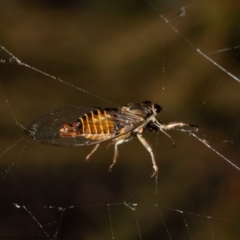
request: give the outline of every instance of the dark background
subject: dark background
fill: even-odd
[[[240,9],[237,1],[127,1],[9,1],[0,2],[0,44],[4,46],[21,60],[52,75],[60,77],[65,81],[108,100],[104,101],[31,70],[8,62],[0,65],[0,84],[18,121],[24,125],[39,114],[70,105],[86,105],[116,107],[127,103],[149,100],[156,102],[167,109],[161,113],[161,120],[165,123],[176,121],[190,122],[201,127],[198,136],[205,139],[218,151],[240,167],[240,111],[239,83],[196,52],[197,47],[236,77],[240,77],[239,66],[239,23]],[[0,238],[39,239],[43,238],[88,239],[201,239],[239,239],[240,202],[240,172],[194,138],[185,133],[174,131],[170,132],[177,145],[174,150],[165,135],[148,133],[144,135],[154,148],[159,168],[157,183],[151,178],[152,166],[149,154],[136,139],[120,146],[119,158],[111,173],[107,170],[112,161],[113,148],[104,143],[88,162],[83,161],[92,147],[72,148],[47,147],[32,140],[16,124],[1,92],[0,97],[0,148],[2,154],[0,160]],[[161,19],[160,14],[164,15],[194,47],[189,44],[167,24]],[[8,61],[9,55],[0,50],[0,58]],[[13,146],[20,138],[25,138],[19,143]],[[185,7],[185,14],[180,10]],[[123,205],[124,200],[130,205]]]

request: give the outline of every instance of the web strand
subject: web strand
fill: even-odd
[[[17,64],[30,69],[41,74],[46,76],[52,79],[62,83],[73,88],[83,92],[93,97],[101,100],[108,103],[113,104],[112,102],[105,99],[96,95],[81,88],[63,80],[59,77],[54,76],[38,69],[27,64],[23,62],[9,51],[4,47],[1,45],[0,44],[0,48],[9,55],[11,56],[10,62],[16,62]],[[5,63],[5,61],[2,61],[2,63]]]
[[[240,167],[239,167],[231,161],[216,150],[207,143],[207,141],[204,141],[206,140],[200,138],[193,133],[190,134],[194,137],[210,149],[219,156],[231,165],[236,169],[239,171],[240,171]]]
[[[163,142],[162,137],[157,135],[155,155],[162,174],[157,175],[155,181],[144,180],[145,169],[140,165],[147,160],[141,156],[137,160],[137,168],[128,153],[117,164],[121,170],[116,169],[110,174],[105,172],[101,175],[104,170],[101,165],[110,158],[110,154],[100,159],[100,154],[90,163],[92,167],[88,169],[82,162],[81,149],[75,154],[74,150],[67,153],[60,149],[45,155],[39,155],[48,148],[26,144],[20,149],[15,148],[26,139],[17,137],[11,146],[3,149],[0,157],[2,169],[0,175],[2,179],[0,204],[2,225],[1,231],[9,232],[9,236],[0,234],[0,239],[39,239],[43,236],[47,239],[104,239],[108,238],[119,239],[122,231],[129,233],[129,239],[157,239],[156,234],[159,238],[164,239],[163,233],[168,240],[185,239],[195,240],[203,236],[207,239],[218,239],[225,236],[224,230],[229,234],[228,239],[239,239],[239,215],[237,211],[237,204],[232,206],[230,200],[238,201],[239,175],[233,176],[225,171],[223,175],[204,172],[204,177],[200,178],[197,172],[195,177],[190,168],[186,170],[182,168],[170,158],[172,154],[171,150],[162,150],[160,146]],[[132,82],[127,78],[127,87],[131,93],[137,92],[139,99],[143,94],[164,101],[165,100],[178,107],[177,102],[181,97],[181,91],[192,84],[184,83],[184,87],[175,92],[177,79],[172,80],[170,76],[166,76],[166,69],[172,64],[168,60],[169,55],[168,44],[164,44],[164,52],[158,66],[161,70],[151,87],[144,83],[142,79],[136,79]],[[218,72],[227,74],[235,82],[240,82],[239,78],[224,67],[213,60],[209,55],[239,49],[239,46],[220,49],[206,54],[180,32],[172,22],[168,19],[149,1],[155,11],[168,27],[200,56],[211,64],[211,72],[216,68]],[[0,59],[2,67],[10,62],[43,75],[69,87],[75,89],[107,103],[114,104],[108,100],[36,68],[23,62],[0,44],[1,50],[9,56],[9,60]],[[197,144],[203,144],[216,155],[238,170],[240,169],[233,161],[223,155],[206,141],[190,131],[180,130],[185,132],[182,137],[192,136],[198,140]],[[10,120],[14,120],[15,126],[26,129],[18,120],[18,116],[13,111],[18,104],[18,99],[7,95],[0,84],[1,90],[10,113]],[[238,114],[233,122],[234,131],[222,142],[230,142],[239,143],[239,130],[240,122]],[[178,141],[177,145],[186,152],[176,158],[187,158],[190,153],[184,141]],[[201,96],[196,93],[188,92],[185,97],[192,94],[193,104],[197,106],[203,102]],[[189,5],[181,7],[181,11],[173,16],[180,17],[185,17],[190,9]],[[211,97],[215,94],[222,94],[219,89],[214,88],[204,83],[203,87],[210,91]],[[206,100],[202,106],[201,110],[211,110],[210,103],[211,98]],[[119,39],[131,37],[132,28],[125,37],[115,25],[114,31],[119,31]],[[19,235],[14,236],[16,230],[21,224],[25,226],[26,232],[19,231]],[[42,235],[28,236],[34,226]],[[5,129],[7,142],[14,130],[10,129]],[[142,77],[146,70],[140,68],[148,62],[136,67]],[[201,115],[198,106],[196,111],[190,112],[190,116]],[[222,105],[220,117],[225,114],[222,108],[230,105],[218,102]],[[180,119],[186,111],[177,109]],[[138,42],[133,42],[129,49],[137,47]],[[131,65],[127,65],[128,57],[122,65],[126,68]],[[184,75],[188,71],[180,69],[180,75]],[[154,74],[152,68],[150,72],[145,79]],[[129,152],[138,154],[134,147]],[[114,40],[108,35],[108,44]],[[24,216],[33,225],[25,223]],[[191,219],[201,223],[195,226]],[[122,202],[122,200],[130,198],[135,200]],[[132,174],[128,175],[127,168],[131,169]],[[190,63],[190,59],[184,59],[185,63]],[[148,36],[147,42],[151,42],[151,36]],[[216,123],[216,129],[221,132],[220,128]],[[126,91],[122,97],[128,98]],[[57,216],[51,214],[55,209]],[[2,120],[8,114],[3,113]],[[14,213],[8,214],[12,208]],[[158,80],[162,79],[160,87]],[[24,212],[23,218],[19,212]],[[116,48],[110,49],[115,53]],[[104,212],[101,216],[99,209]],[[101,29],[102,36],[105,30]],[[227,127],[224,122],[221,126]],[[214,129],[209,131],[214,134]],[[43,167],[44,162],[49,162]],[[154,49],[155,54],[159,50]],[[213,138],[219,140],[213,134]],[[72,156],[77,155],[76,160]],[[127,217],[130,211],[130,219]],[[25,173],[28,178],[24,179]],[[141,25],[143,21],[136,24]],[[154,92],[156,86],[159,88]],[[229,115],[228,120],[233,116]],[[59,151],[59,155],[54,154]],[[172,67],[171,71],[176,70]],[[230,225],[231,220],[234,224]],[[172,87],[167,89],[168,85]]]
[[[233,79],[240,83],[240,79],[236,76],[230,72],[226,70],[226,69],[216,62],[211,58],[205,54],[202,50],[197,47],[190,41],[180,32],[179,31],[174,25],[172,25],[170,20],[168,19],[163,15],[160,12],[153,3],[149,0],[148,0],[150,4],[159,15],[166,24],[169,25],[172,30],[180,37],[199,54],[210,62]]]

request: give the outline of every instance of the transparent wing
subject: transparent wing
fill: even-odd
[[[121,113],[115,108],[103,108],[84,106],[71,106],[65,108],[59,109],[37,117],[26,126],[25,132],[30,136],[37,141],[44,144],[56,146],[82,146],[91,145],[110,140],[132,131],[143,123],[143,122],[139,116],[129,113]],[[117,132],[113,134],[106,135],[103,140],[87,138],[83,136],[71,137],[60,137],[60,130],[64,123],[69,123],[74,122],[85,114],[86,114],[92,111],[96,111],[98,110],[104,110],[108,113],[109,121],[114,121],[114,124],[117,124],[120,128],[124,127],[124,134],[122,131],[121,133]]]

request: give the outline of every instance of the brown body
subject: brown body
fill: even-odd
[[[113,117],[110,115],[104,110],[99,110],[95,111],[92,111],[83,115],[83,116],[79,118],[76,122],[63,124],[63,128],[60,129],[60,137],[72,137],[83,136],[86,138],[97,140],[103,140],[108,136],[112,136],[115,134],[117,127]]]
[[[114,145],[114,158],[110,168],[111,169],[116,162],[118,151],[118,145],[129,140],[132,136],[136,136],[149,152],[151,156],[154,171],[152,176],[156,175],[158,168],[151,147],[148,143],[142,136],[143,131],[147,129],[152,132],[161,131],[166,135],[171,138],[165,131],[186,126],[190,126],[194,130],[184,130],[190,132],[197,129],[197,127],[193,125],[180,122],[173,122],[166,125],[159,121],[157,117],[162,109],[160,106],[149,101],[137,103],[131,103],[119,108],[108,108],[79,106],[74,106],[60,109],[39,117],[27,126],[25,132],[36,140],[47,145],[60,146],[81,146],[96,145],[89,155],[85,158],[87,159],[96,151],[100,143],[106,141],[111,141]]]

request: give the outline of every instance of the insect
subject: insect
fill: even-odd
[[[135,135],[150,154],[153,167],[153,173],[151,177],[155,176],[158,171],[158,167],[156,163],[154,154],[150,145],[142,136],[144,130],[148,130],[151,132],[161,131],[172,140],[174,147],[175,144],[172,138],[166,131],[173,129],[178,129],[189,132],[197,131],[198,127],[194,125],[181,122],[172,122],[168,124],[164,124],[157,118],[162,109],[159,105],[149,101],[145,101],[138,103],[130,103],[124,106],[117,108],[87,107],[89,106],[72,106],[56,110],[38,117],[27,125],[25,131],[29,135],[34,139],[41,143],[54,146],[84,146],[95,145],[92,151],[87,155],[86,160],[96,151],[101,143],[106,141],[110,141],[110,144],[114,144],[114,154],[113,161],[109,168],[110,171],[116,162],[118,154],[118,145],[128,141]],[[187,130],[181,129],[186,126],[191,128],[191,130]]]

